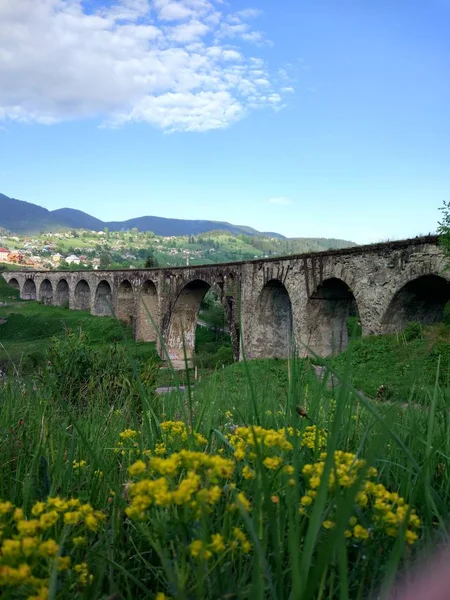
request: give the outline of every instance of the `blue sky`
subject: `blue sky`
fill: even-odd
[[[0,10],[0,192],[53,209],[66,206],[81,209],[105,220],[124,219],[147,214],[169,217],[225,220],[291,236],[338,237],[362,243],[434,232],[442,201],[450,198],[450,0],[277,0],[227,0],[131,0],[82,3],[76,0],[2,0]]]

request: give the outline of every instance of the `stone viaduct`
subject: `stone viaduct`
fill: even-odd
[[[203,297],[209,289],[214,290],[224,306],[236,361],[243,358],[286,357],[293,352],[304,354],[311,352],[324,356],[343,350],[348,343],[347,322],[349,315],[358,316],[364,335],[400,331],[410,320],[430,324],[441,320],[445,305],[450,298],[450,272],[446,270],[445,258],[435,235],[421,238],[260,260],[203,266],[118,271],[24,271],[2,273],[8,283],[19,289],[21,298],[56,305],[65,305],[74,310],[84,310],[100,316],[113,314],[132,326],[137,340],[156,342],[161,358],[170,358],[176,368],[180,368],[193,357],[198,313]]]

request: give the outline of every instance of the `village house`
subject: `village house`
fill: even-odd
[[[23,253],[17,251],[13,251],[9,253],[8,258],[8,262],[16,264],[22,264],[24,261],[24,257]]]
[[[63,258],[63,257],[60,253],[56,253],[51,256],[52,261],[56,264],[59,264]]]
[[[10,251],[2,247],[0,247],[0,261],[6,262],[7,260],[8,262],[8,256],[10,252]]]
[[[80,258],[75,255],[70,255],[65,259],[68,264],[74,264],[79,265],[80,263]]]

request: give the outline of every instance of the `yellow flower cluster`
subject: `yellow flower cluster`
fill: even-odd
[[[86,562],[72,564],[76,549],[86,544],[86,536],[77,535],[84,529],[88,532],[96,531],[105,518],[104,513],[93,509],[91,505],[82,503],[77,499],[62,499],[58,497],[51,497],[45,502],[37,502],[32,506],[31,513],[32,518],[27,519],[22,509],[15,506],[10,502],[0,502],[0,590],[11,591],[24,585],[29,592],[28,600],[46,600],[48,593],[49,575],[56,561],[57,570],[69,576],[74,573],[80,586],[87,586],[92,580]],[[67,539],[68,548],[61,547],[54,538],[62,526],[73,527],[69,532]],[[62,556],[67,549],[71,555]]]
[[[211,539],[210,543],[206,543],[202,540],[198,539],[194,540],[189,546],[189,552],[192,557],[201,560],[208,560],[214,556],[212,555],[219,555],[228,550],[234,552],[238,551],[247,554],[251,551],[252,545],[248,540],[244,532],[237,527],[234,527],[232,531],[233,535],[229,540],[225,540],[223,535],[218,533],[211,535]]]
[[[188,428],[184,422],[180,421],[163,421],[160,425],[162,431],[164,432],[169,443],[178,442],[187,442],[188,436],[192,436],[195,445],[199,447],[206,446],[208,442],[206,438],[201,434],[192,430],[192,428]]]
[[[73,464],[73,469],[75,470],[79,470],[84,469],[87,465],[86,461],[85,460],[75,461],[74,459]]]
[[[366,519],[371,523],[368,529],[359,524],[354,516],[350,519],[349,527],[345,532],[346,537],[352,537],[358,540],[368,539],[372,533],[381,532],[393,537],[398,535],[400,528],[406,527],[405,538],[408,544],[414,543],[418,537],[416,530],[420,527],[421,523],[415,511],[409,507],[398,493],[388,491],[383,484],[375,483],[370,479],[377,477],[376,469],[367,467],[366,461],[359,459],[352,453],[340,451],[336,451],[333,456],[334,460],[332,469],[328,478],[328,492],[331,497],[336,496],[341,490],[354,486],[361,475],[362,469],[366,470],[364,478],[356,495],[356,508],[361,512],[366,512]],[[322,453],[318,462],[304,465],[302,472],[307,482],[307,492],[301,499],[300,514],[306,514],[306,508],[313,503],[320,485],[325,467],[326,453]],[[334,522],[328,519],[322,525],[327,529],[334,527]]]
[[[304,431],[290,427],[276,430],[272,429],[265,429],[259,426],[247,427],[238,427],[233,434],[228,435],[228,439],[234,450],[234,456],[237,461],[254,460],[258,457],[257,446],[264,464],[268,470],[278,470],[284,462],[284,454],[292,452],[294,445],[294,438],[298,438],[298,445],[302,448],[321,449],[326,446],[326,433],[313,425],[306,427]],[[254,471],[247,466],[243,470],[244,479],[252,479]]]
[[[137,437],[138,437],[139,433],[138,431],[130,429],[126,429],[119,434],[119,437],[123,440],[133,439]]]
[[[156,456],[150,457],[147,465],[142,459],[130,466],[129,472],[132,477],[146,476],[144,478],[130,485],[129,492],[131,499],[130,505],[126,510],[129,517],[140,519],[145,518],[145,511],[151,506],[186,505],[198,512],[217,503],[222,495],[222,489],[218,483],[231,477],[234,470],[234,461],[218,456],[184,449],[165,458]]]
[[[314,450],[317,449],[319,450],[325,448],[327,443],[327,437],[325,431],[322,430],[313,425],[314,426],[307,426],[303,433],[301,442],[301,446]]]

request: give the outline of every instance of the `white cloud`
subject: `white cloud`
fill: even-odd
[[[144,121],[169,131],[198,131],[226,127],[246,114],[250,108],[279,108],[282,94],[263,59],[246,55],[236,42],[240,40],[260,42],[264,39],[260,32],[252,30],[246,19],[257,17],[257,11],[251,9],[237,13],[226,13],[226,4],[219,0],[116,0],[100,9],[88,12],[84,0],[0,0],[0,122],[8,120],[49,124],[79,118],[101,118],[104,123],[117,125],[132,121]],[[227,37],[235,38],[233,45],[222,41]]]
[[[191,42],[197,40],[206,34],[210,30],[209,26],[195,19],[189,20],[189,22],[170,28],[167,33],[169,39],[181,43]]]
[[[281,197],[276,197],[269,199],[269,202],[273,204],[280,205],[289,205],[293,203],[292,200],[286,197],[279,196]]]

